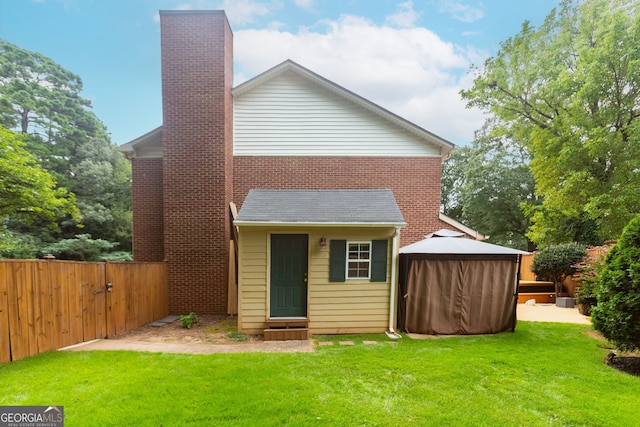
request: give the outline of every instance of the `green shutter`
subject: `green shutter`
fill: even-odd
[[[329,282],[345,282],[346,264],[346,240],[330,240],[330,265]]]
[[[371,282],[385,282],[387,279],[386,274],[387,262],[388,240],[374,240],[372,243],[371,268]]]

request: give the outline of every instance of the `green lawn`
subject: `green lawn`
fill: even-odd
[[[315,353],[185,355],[124,352],[53,352],[0,366],[0,405],[64,405],[66,426],[294,425],[309,426],[435,425],[440,426],[554,426],[631,426],[639,423],[640,379],[613,370],[602,363],[608,351],[599,347],[603,343],[587,335],[588,326],[561,324],[519,322],[516,332],[491,336],[444,338],[418,341],[405,338],[391,345],[384,336],[350,337],[357,345],[319,347]],[[373,338],[381,342],[375,345],[363,345],[362,340]]]

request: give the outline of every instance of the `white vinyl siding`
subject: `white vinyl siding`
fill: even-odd
[[[423,157],[440,156],[440,147],[392,122],[292,71],[287,71],[245,92],[241,93],[234,98],[234,155],[239,156],[404,156]]]

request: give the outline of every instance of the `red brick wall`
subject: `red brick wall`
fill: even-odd
[[[451,228],[439,220],[441,159],[429,157],[422,158],[402,157],[265,157],[235,156],[234,161],[234,201],[240,208],[249,190],[254,188],[265,189],[391,189],[406,221],[408,226],[401,230],[401,245],[406,245],[423,239],[425,235],[442,228]]]
[[[170,293],[170,312],[178,314],[194,311],[200,314],[221,314],[227,312],[227,290],[229,239],[229,222],[228,205],[231,200],[233,170],[232,165],[231,80],[233,73],[232,34],[224,13],[219,11],[171,11],[160,13],[162,54],[164,205],[165,240],[164,251],[168,264]]]
[[[163,209],[162,205],[163,193],[162,158],[154,158],[140,159],[136,158],[132,160],[132,172],[133,228],[133,253],[135,261],[146,262],[163,261],[164,257],[163,218]]]
[[[240,207],[250,188],[341,189],[392,189],[409,226],[401,232],[401,245],[419,240],[426,234],[445,226],[438,218],[440,194],[441,162],[439,158],[322,157],[232,157],[232,115],[233,37],[224,13],[219,11],[165,11],[160,13],[161,23],[163,111],[163,159],[135,159],[134,164],[134,252],[137,260],[167,260],[170,289],[170,311],[176,315],[193,311],[203,314],[226,314],[229,246],[229,202],[233,200]]]

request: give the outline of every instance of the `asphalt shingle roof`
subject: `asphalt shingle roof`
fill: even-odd
[[[391,190],[265,190],[255,189],[249,191],[235,222],[322,224],[320,223],[355,224],[385,224],[404,225],[405,221],[402,215]]]

